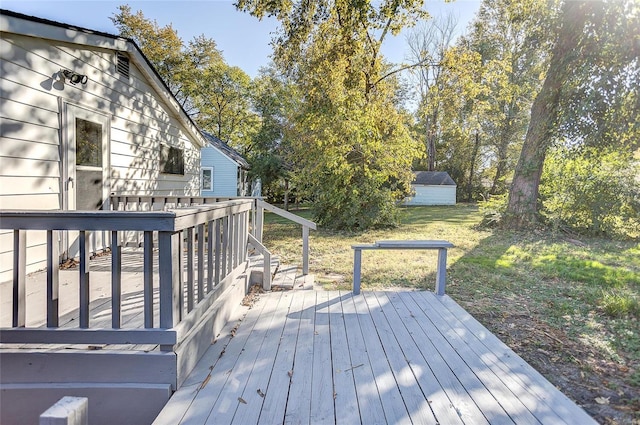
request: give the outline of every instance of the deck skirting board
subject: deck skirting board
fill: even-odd
[[[63,397],[68,396],[87,397],[89,402],[89,424],[94,425],[138,425],[150,423],[157,414],[163,407],[171,395],[171,389],[169,384],[89,383],[76,383],[71,382],[62,384],[38,383],[28,384],[3,384],[0,390],[0,397],[2,404],[0,411],[0,423],[11,425],[33,425],[39,422],[39,415]]]

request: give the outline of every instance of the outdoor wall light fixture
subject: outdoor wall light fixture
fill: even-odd
[[[73,71],[67,70],[62,70],[62,73],[65,79],[69,82],[74,85],[78,83],[85,84],[87,83],[88,79],[89,78],[85,75],[79,74]]]

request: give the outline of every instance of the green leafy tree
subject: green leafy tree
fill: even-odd
[[[258,124],[258,118],[252,107],[252,82],[250,77],[238,67],[232,67],[224,63],[216,63],[202,70],[195,83],[192,96],[194,104],[198,110],[195,120],[200,127],[210,131],[220,139],[225,141],[245,154],[248,153],[251,138]]]
[[[447,50],[442,62],[443,67],[442,82],[440,93],[442,99],[441,108],[440,128],[442,143],[440,159],[439,163],[443,170],[447,170],[459,187],[458,198],[473,202],[482,192],[482,157],[488,143],[481,124],[487,107],[487,94],[488,88],[483,82],[485,72],[480,54],[474,51],[462,41],[458,45]]]
[[[441,139],[440,128],[440,121],[443,104],[449,101],[442,96],[443,89],[442,85],[444,72],[443,63],[447,50],[452,42],[457,23],[452,14],[424,22],[409,33],[407,38],[411,60],[417,65],[410,69],[419,97],[419,106],[416,114],[418,122],[417,129],[422,135],[425,144],[426,164],[418,164],[418,168],[424,168],[429,171],[434,171],[436,167],[436,146]]]
[[[296,86],[286,77],[280,74],[274,66],[261,69],[258,77],[254,80],[253,101],[254,108],[260,118],[260,122],[253,136],[248,152],[248,157],[252,165],[251,176],[262,180],[263,196],[273,201],[287,203],[291,166],[290,150],[291,145],[288,139],[289,129],[292,125],[291,118],[299,102],[299,94]]]
[[[638,120],[640,109],[638,91],[640,75],[640,8],[636,0],[594,2],[588,1],[567,1],[562,5],[557,33],[544,83],[532,106],[530,122],[511,188],[503,225],[518,228],[530,226],[538,221],[539,184],[547,152],[554,140],[593,145],[608,144],[622,151],[637,148]]]
[[[553,1],[543,0],[525,0],[516,2],[508,0],[487,0],[482,3],[467,40],[472,50],[480,54],[484,70],[482,83],[486,86],[485,106],[481,122],[487,150],[486,154],[491,166],[485,171],[490,172],[491,186],[489,193],[493,195],[505,193],[507,189],[506,181],[513,171],[523,142],[532,102],[540,88],[539,78],[549,48],[548,38],[545,34],[549,24],[550,15],[554,11]]]
[[[251,104],[251,78],[239,68],[229,66],[225,61],[214,40],[202,35],[194,37],[186,46],[171,25],[160,27],[156,21],[146,18],[140,10],[133,14],[129,6],[123,4],[111,19],[123,37],[132,38],[139,46],[150,61],[170,90],[186,111],[201,128],[210,132],[233,146],[242,150],[255,130],[257,120]]]
[[[407,128],[407,116],[400,111],[399,86],[396,76],[400,68],[389,67],[380,53],[380,47],[389,34],[397,34],[400,30],[425,14],[421,9],[422,1],[385,1],[376,5],[366,2],[337,1],[299,2],[257,0],[241,1],[237,3],[238,9],[247,11],[260,18],[266,15],[276,16],[281,24],[281,30],[275,41],[275,61],[279,68],[288,72],[303,95],[301,103],[292,120],[295,125],[289,129],[296,187],[312,201],[316,218],[320,224],[336,228],[360,229],[393,224],[395,219],[396,204],[408,191],[412,177],[410,170],[412,161],[419,151]]]
[[[170,25],[160,27],[156,21],[146,18],[141,10],[133,13],[129,5],[120,5],[117,12],[110,18],[118,30],[121,36],[133,39],[145,54],[169,89],[190,116],[198,113],[197,108],[193,103],[194,82],[198,80],[202,71],[213,64],[225,62],[214,41],[203,36],[196,37],[187,48],[175,29]]]

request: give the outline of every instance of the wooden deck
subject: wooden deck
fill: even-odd
[[[585,424],[596,422],[447,296],[437,296],[430,292],[367,292],[355,296],[348,292],[330,292],[310,290],[290,290],[260,294],[251,308],[237,312],[182,386],[173,396],[157,418],[154,424],[355,424],[488,424]]]

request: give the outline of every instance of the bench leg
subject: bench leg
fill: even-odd
[[[438,248],[438,260],[436,276],[436,287],[435,289],[436,295],[445,295],[446,277],[447,248]]]
[[[357,295],[360,293],[361,273],[361,255],[362,251],[356,248],[354,251],[354,259],[353,282],[353,294]]]

